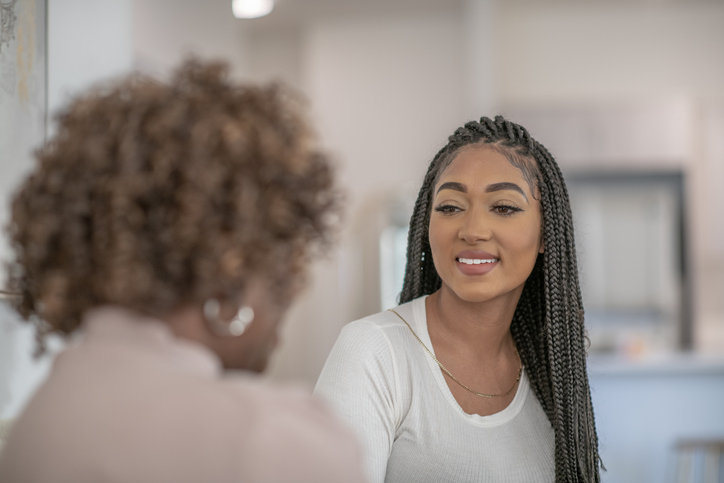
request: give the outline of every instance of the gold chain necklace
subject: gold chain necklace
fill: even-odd
[[[438,365],[442,371],[446,374],[455,382],[470,392],[480,397],[488,398],[503,397],[511,393],[519,382],[522,374],[523,366],[518,353],[516,349],[516,354],[520,362],[520,366],[517,377],[512,387],[505,392],[506,393],[489,395],[478,392],[472,389],[460,381],[447,370],[418,336],[406,320],[398,313],[392,309],[388,309],[400,318],[407,326],[413,335],[426,351]]]

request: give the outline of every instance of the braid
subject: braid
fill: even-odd
[[[511,331],[523,364],[527,367],[531,386],[554,430],[556,482],[600,482],[598,443],[586,366],[584,314],[579,282],[573,225],[569,196],[559,167],[546,148],[532,138],[525,128],[498,116],[493,120],[484,116],[479,122],[472,121],[457,129],[448,140],[448,144],[437,153],[428,169],[413,210],[408,237],[407,262],[400,304],[439,290],[442,282],[434,267],[430,249],[428,231],[433,190],[440,176],[462,147],[473,144],[487,145],[506,156],[510,162],[521,169],[528,180],[536,185],[540,197],[544,253],[539,255],[533,270],[525,285],[511,324]]]

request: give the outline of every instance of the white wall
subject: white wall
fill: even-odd
[[[463,75],[465,80],[463,110],[461,118],[467,120],[478,119],[484,115],[489,117],[499,112],[499,80],[495,68],[499,54],[500,34],[500,29],[498,25],[499,7],[499,0],[465,0],[461,9],[462,19],[461,30],[463,43],[457,47],[461,49],[464,55]]]
[[[94,83],[128,73],[133,66],[131,0],[48,0],[48,101],[51,114],[68,102],[71,97]]]
[[[306,31],[302,26],[280,26],[275,28],[257,29],[245,29],[245,41],[249,47],[246,51],[247,55],[244,77],[254,82],[281,82],[303,93],[307,87],[303,82],[303,52],[305,47]]]
[[[544,5],[540,2],[500,2],[498,22],[499,36],[496,76],[501,102],[509,103],[573,102],[599,100],[635,101],[676,97],[724,98],[724,57],[720,54],[724,41],[724,6],[719,2],[663,2],[561,2]]]
[[[243,22],[233,17],[230,0],[129,0],[133,7],[133,35],[132,42],[134,59],[137,69],[150,74],[164,76],[185,57],[190,54],[196,54],[203,57],[224,59],[230,63],[233,73],[239,75],[244,73],[247,56],[244,36]]]
[[[459,47],[462,42],[461,20],[457,14],[431,16],[340,20],[311,26],[304,62],[307,85],[318,127],[326,144],[340,157],[342,183],[350,190],[350,198],[353,203],[369,195],[370,189],[382,191],[395,188],[400,181],[421,179],[434,153],[446,142],[446,138],[459,124],[464,101],[462,72],[463,60]]]
[[[699,142],[695,155],[697,170],[693,174],[691,193],[692,194],[691,221],[694,239],[694,258],[697,269],[694,290],[694,296],[697,324],[696,338],[697,348],[705,352],[724,353],[724,215],[719,212],[720,207],[724,206],[724,190],[722,186],[724,179],[724,101],[708,103],[699,107],[697,119],[699,128],[694,135]]]

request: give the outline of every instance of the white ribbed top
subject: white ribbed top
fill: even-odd
[[[549,421],[532,391],[524,370],[514,400],[504,410],[489,416],[472,415],[464,412],[450,391],[438,366],[419,344],[408,328],[393,312],[385,311],[345,325],[326,363],[315,389],[358,434],[366,453],[366,466],[372,483],[399,482],[554,482],[554,434]],[[425,296],[398,307],[396,311],[405,319],[428,348],[433,349],[427,328]]]

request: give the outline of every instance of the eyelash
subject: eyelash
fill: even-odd
[[[518,212],[524,211],[522,209],[515,206],[504,204],[499,204],[493,206],[492,210],[497,213],[503,216],[511,216]],[[435,207],[435,211],[444,214],[451,214],[462,210],[457,206],[449,204],[440,205]],[[501,209],[508,211],[506,212],[497,211]]]
[[[522,209],[515,206],[504,204],[498,204],[500,205],[495,205],[494,204],[493,209],[495,212],[504,216],[511,216],[516,213],[519,212],[523,211]],[[496,211],[499,209],[503,209],[508,210],[508,212],[504,212]]]
[[[435,206],[435,211],[438,212],[445,214],[450,214],[460,210],[460,208],[456,206],[447,204],[443,204],[445,205],[440,205],[436,207]]]

